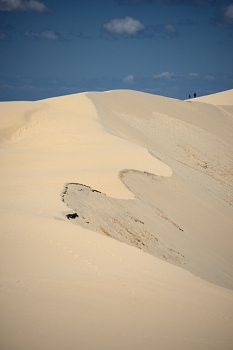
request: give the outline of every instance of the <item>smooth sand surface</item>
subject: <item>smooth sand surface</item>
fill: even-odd
[[[233,97],[232,99],[233,93],[233,89],[230,90],[221,92],[201,97],[196,98],[196,101],[198,101],[210,104],[217,105],[233,105]]]
[[[233,90],[191,100],[183,101],[127,90],[84,93],[31,102],[0,102],[0,169],[1,217],[0,293],[1,299],[0,350],[131,349],[171,350],[178,349],[229,349],[233,349],[233,208],[233,115],[232,110]],[[75,213],[77,218],[68,220],[66,215]]]

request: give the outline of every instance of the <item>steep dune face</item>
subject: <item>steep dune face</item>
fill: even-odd
[[[32,349],[38,350],[115,349],[197,349],[232,349],[233,305],[233,259],[232,254],[233,234],[233,182],[232,172],[233,158],[233,121],[230,106],[221,94],[222,104],[210,104],[203,100],[180,101],[133,91],[112,91],[100,93],[84,93],[32,102],[0,103],[0,137],[1,249],[1,278],[0,295],[1,309],[0,332],[0,349]]]
[[[141,127],[148,133],[156,131],[156,129],[160,130],[166,126],[170,133],[164,136],[173,136],[172,132],[174,124],[178,127],[180,121],[184,127],[187,122],[189,127],[195,126],[222,139],[227,142],[232,144],[232,131],[233,133],[232,119],[228,114],[217,106],[205,103],[204,96],[200,103],[198,98],[190,100],[184,101],[133,91],[118,90],[104,93],[87,93],[86,95],[94,104],[106,126],[113,130],[124,138],[125,133],[125,129],[128,125],[139,131],[138,137],[140,142],[140,135]],[[223,103],[229,100],[228,96],[233,94],[232,89],[230,92],[226,92],[227,97],[226,101],[222,99]],[[185,130],[183,130],[183,137],[189,137],[189,134],[185,136]],[[233,107],[226,102],[223,106]],[[155,130],[151,129],[154,124]],[[162,121],[162,125],[160,125],[159,121]],[[128,138],[131,136],[127,133]],[[160,134],[160,138],[164,137]],[[153,141],[156,142],[156,137]]]
[[[134,92],[108,92],[105,99],[103,95],[97,93],[88,95],[94,103],[102,121],[114,132],[118,135],[148,148],[157,158],[162,160],[174,169],[186,166],[182,171],[188,168],[195,170],[196,177],[207,175],[208,183],[213,178],[216,180],[213,186],[216,187],[220,182],[222,186],[217,193],[221,196],[221,191],[224,191],[224,199],[232,204],[232,147],[233,143],[232,139],[233,129],[232,119],[228,114],[216,107],[200,103],[192,103],[170,99],[162,97]]]
[[[121,180],[134,195],[136,199],[129,201],[121,201],[110,198],[92,188],[85,187],[80,184],[67,184],[63,197],[64,202],[80,216],[73,221],[84,227],[91,229],[137,247],[175,265],[180,266],[207,280],[229,288],[233,288],[233,260],[231,252],[233,220],[232,212],[233,194],[232,160],[233,156],[230,134],[233,125],[227,114],[213,106],[192,104],[185,102],[134,92],[117,91],[105,93],[91,93],[87,94],[96,107],[100,121],[108,130],[119,137],[148,148],[151,154],[171,167],[173,172],[171,177],[160,177],[150,173],[127,170],[120,173]],[[226,131],[224,125],[225,121],[230,126]],[[218,129],[221,136],[215,136]],[[212,117],[212,125],[207,123]]]

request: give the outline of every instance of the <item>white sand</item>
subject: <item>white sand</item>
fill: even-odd
[[[233,233],[233,176],[233,127],[232,110],[233,90],[225,92],[188,101],[180,101],[133,91],[113,91],[101,93],[84,93],[33,102],[18,102],[0,103],[1,217],[1,287],[0,350],[80,349],[165,349],[233,349],[233,258],[232,253]],[[68,183],[79,183],[88,187],[69,187],[63,202],[61,195]],[[76,211],[79,215],[78,220],[68,221],[65,214]]]
[[[233,105],[233,97],[232,99],[233,93],[233,89],[230,90],[221,92],[201,97],[196,98],[195,100],[198,101],[210,104],[217,105]]]

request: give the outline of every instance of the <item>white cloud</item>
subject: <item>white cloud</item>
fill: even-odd
[[[170,23],[166,23],[164,26],[164,31],[169,35],[173,35],[176,31],[176,29],[174,25]]]
[[[163,73],[155,75],[152,76],[156,79],[158,79],[162,78],[169,79],[177,75],[175,73],[163,72]]]
[[[49,30],[44,30],[46,31],[41,32],[41,37],[42,39],[53,40],[59,40],[60,38],[60,36],[53,31]]]
[[[195,78],[199,76],[199,73],[189,73],[188,76],[190,77],[194,77]]]
[[[167,35],[172,38],[172,37],[176,37],[179,36],[179,33],[174,25],[175,24],[170,23],[166,23],[160,26],[158,26],[158,29],[163,32]]]
[[[111,20],[107,23],[103,25],[103,28],[112,33],[118,34],[122,34],[135,35],[140,31],[144,29],[146,27],[139,21],[141,20],[136,20],[128,16],[122,19],[113,19]]]
[[[47,7],[41,2],[36,0],[0,0],[0,11],[6,12],[19,11],[28,11],[43,12],[47,12],[49,11]]]
[[[188,75],[184,74],[178,74],[171,72],[173,73],[171,73],[167,71],[161,73],[160,74],[154,75],[153,74],[153,78],[158,79],[163,79],[161,78],[167,79],[171,79],[176,77],[177,78],[186,78],[190,77],[191,78],[195,78],[199,77],[200,74],[198,73],[193,72],[186,74]],[[210,77],[209,75],[208,77]]]
[[[164,23],[156,26],[152,26],[148,27],[150,28],[156,33],[163,33],[171,38],[175,38],[179,36],[179,32],[178,31],[173,23],[167,22],[169,23]]]
[[[122,80],[127,83],[132,83],[134,80],[135,76],[132,74],[127,76]]]
[[[26,30],[27,31],[23,32],[23,36],[29,37],[31,39],[37,39],[52,40],[54,41],[62,39],[61,38],[61,36],[53,31],[49,30],[45,30],[42,32],[34,32]]]

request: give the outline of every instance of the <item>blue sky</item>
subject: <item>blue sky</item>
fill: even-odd
[[[0,0],[0,101],[19,100],[35,100],[85,91],[102,91],[116,89],[132,89],[175,98],[185,99],[195,92],[199,96],[233,88],[233,1],[224,0],[43,0]]]

